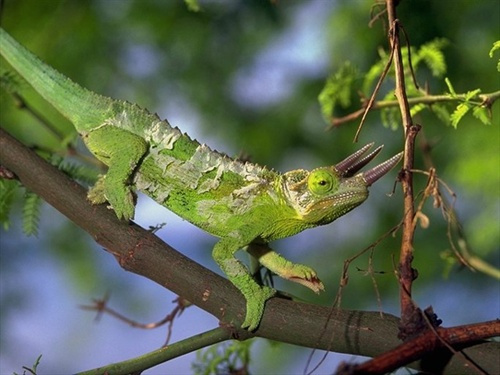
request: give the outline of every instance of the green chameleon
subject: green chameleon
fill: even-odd
[[[0,53],[34,88],[45,99],[71,121],[91,152],[108,167],[107,173],[98,180],[88,194],[88,199],[94,204],[106,203],[114,210],[118,218],[128,220],[134,217],[135,191],[141,191],[176,214],[220,239],[213,249],[213,257],[230,281],[239,289],[246,299],[246,315],[242,327],[251,330],[257,329],[263,314],[265,302],[275,294],[275,289],[257,284],[247,268],[233,256],[239,249],[245,249],[263,265],[282,278],[299,283],[318,293],[325,288],[314,270],[304,265],[291,263],[268,247],[270,241],[294,235],[306,229],[330,223],[362,203],[368,196],[368,187],[395,166],[402,157],[401,153],[365,172],[355,174],[379,153],[382,145],[366,156],[373,143],[367,145],[336,165],[308,170],[294,170],[282,174],[256,164],[240,161],[214,151],[173,127],[166,121],[134,104],[101,96],[83,88],[43,62],[13,39],[7,32],[0,28]]]

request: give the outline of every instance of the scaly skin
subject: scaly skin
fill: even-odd
[[[401,153],[365,173],[354,174],[377,155],[381,146],[369,155],[363,156],[373,144],[368,145],[336,165],[312,170],[294,170],[283,174],[252,163],[244,163],[214,151],[192,139],[156,116],[134,104],[101,96],[83,88],[41,61],[0,28],[0,53],[33,87],[43,97],[71,121],[91,152],[108,166],[108,171],[89,192],[88,197],[93,204],[107,203],[120,219],[132,219],[134,215],[134,191],[141,191],[186,220],[220,238],[213,250],[213,257],[232,283],[239,289],[246,299],[246,315],[242,327],[253,331],[257,328],[263,315],[265,302],[275,294],[274,290],[256,283],[245,266],[233,256],[237,251],[244,248],[262,264],[281,277],[302,284],[317,293],[325,289],[315,271],[305,265],[293,264],[270,249],[267,244],[271,241],[293,235],[306,229],[329,223],[361,204],[368,196],[368,187],[395,165],[401,159]]]

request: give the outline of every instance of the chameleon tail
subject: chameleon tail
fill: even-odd
[[[7,33],[4,29],[0,28],[0,53],[11,65],[15,66],[21,76],[32,85],[35,90],[46,100],[54,106],[57,110],[71,121],[80,133],[84,133],[99,124],[102,124],[106,118],[112,104],[112,99],[98,95],[80,86],[40,60],[32,53],[22,46]]]

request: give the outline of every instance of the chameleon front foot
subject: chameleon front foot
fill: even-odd
[[[318,293],[324,290],[324,286],[317,275],[316,271],[309,267],[301,264],[295,264],[289,261],[270,249],[267,245],[254,243],[247,246],[247,251],[259,261],[264,266],[282,278],[287,280],[292,281],[307,287],[317,293]]]
[[[276,294],[276,292],[274,289],[264,286],[257,286],[256,284],[256,289],[248,293],[244,293],[245,298],[247,302],[246,305],[246,316],[241,328],[246,329],[250,331],[254,331],[258,326],[261,320],[264,310],[265,302]]]
[[[101,176],[94,186],[88,192],[87,197],[92,204],[102,204],[108,202],[110,206],[115,212],[118,218],[128,220],[133,218],[135,209],[134,196],[128,187],[120,184],[111,184],[106,180],[106,176]]]

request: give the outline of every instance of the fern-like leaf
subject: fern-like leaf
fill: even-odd
[[[498,41],[495,41],[492,48],[489,52],[489,57],[492,58],[493,58],[494,52],[500,49],[500,40],[496,40]],[[500,57],[497,63],[497,71],[500,72]]]
[[[4,229],[4,230],[8,230],[10,226],[9,216],[12,206],[14,199],[15,193],[19,186],[19,184],[14,180],[0,179],[0,223]]]
[[[468,102],[476,97],[481,93],[481,89],[474,89],[476,90],[468,91],[465,95],[465,101]]]
[[[362,91],[366,97],[371,96],[371,91],[373,90],[374,82],[379,79],[382,73],[387,62],[388,56],[385,50],[384,51],[381,47],[378,52],[380,57],[380,60],[372,65],[368,71],[364,76],[363,84],[362,87]]]
[[[42,201],[40,197],[34,193],[30,192],[26,192],[23,210],[23,230],[26,235],[37,235],[38,233],[40,214],[40,209]]]
[[[454,128],[457,128],[458,124],[471,108],[471,107],[469,103],[465,102],[466,103],[461,103],[456,107],[455,111],[451,114],[450,118],[451,124]]]
[[[446,125],[450,124],[450,114],[448,110],[445,105],[437,104],[435,104],[431,106],[432,113],[433,112],[436,116],[436,117],[442,121]]]
[[[323,89],[319,95],[318,98],[323,116],[328,123],[338,103],[343,107],[346,107],[350,105],[350,101],[353,84],[357,76],[357,69],[352,66],[350,62],[346,62],[337,72],[328,77],[327,81]]]
[[[452,98],[457,96],[456,92],[451,82],[447,76],[445,79],[445,82],[448,88],[449,93]]]
[[[477,107],[474,107],[472,112],[473,116],[477,118],[479,120],[485,125],[491,125],[491,120],[490,115],[488,111],[485,107],[479,106],[475,106]]]
[[[433,76],[438,77],[443,76],[446,72],[447,68],[444,55],[442,49],[448,44],[447,40],[442,38],[438,38],[421,46],[418,52],[419,58],[423,60],[429,68]]]
[[[92,185],[96,182],[98,177],[98,173],[95,168],[91,168],[87,166],[83,165],[79,165],[71,163],[60,163],[57,168],[62,171],[72,178],[84,184],[88,185]]]
[[[410,111],[410,115],[413,117],[414,116],[420,112],[428,107],[427,105],[423,103],[419,103],[411,107]]]

